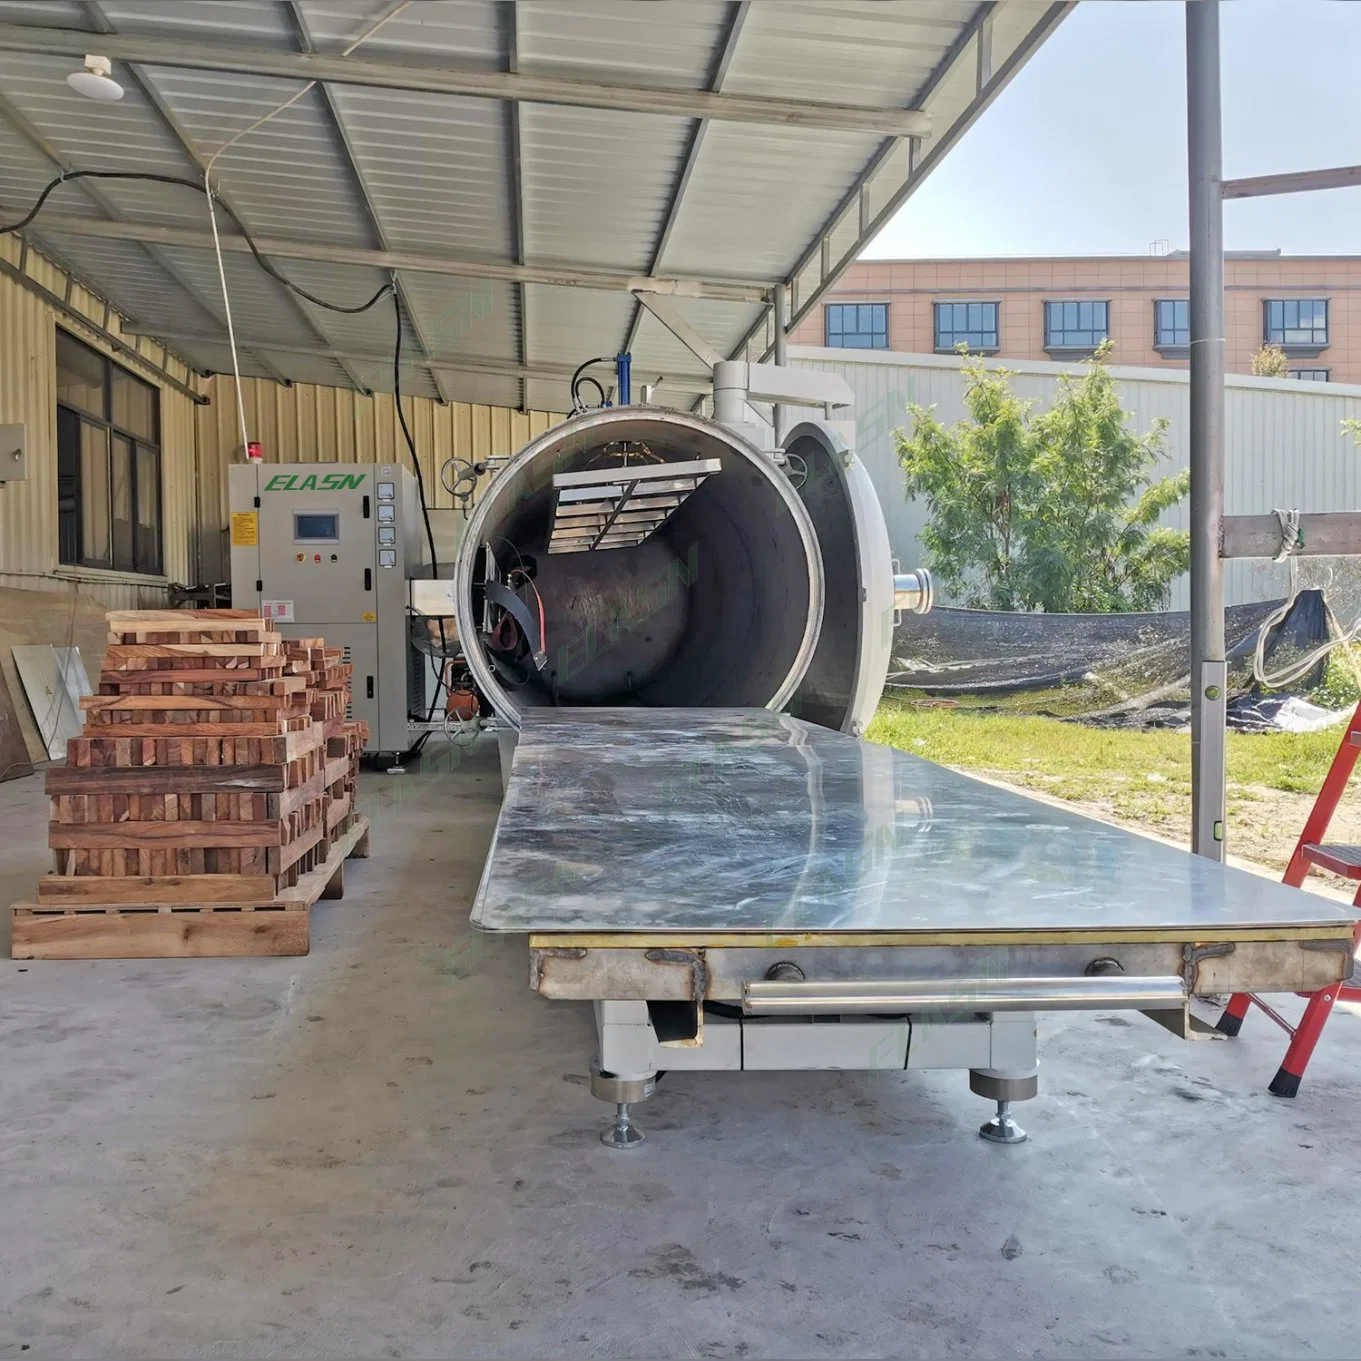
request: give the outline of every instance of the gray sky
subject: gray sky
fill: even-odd
[[[1183,5],[1173,0],[1083,0],[867,251],[867,258],[1146,253],[1160,237],[1179,249],[1187,238]],[[1361,163],[1361,0],[1232,0],[1221,7],[1225,176],[1229,177]],[[1361,186],[1346,189],[1225,204],[1225,241],[1228,249],[1282,248],[1288,253],[1361,254]]]

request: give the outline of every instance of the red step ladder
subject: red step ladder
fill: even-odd
[[[1284,884],[1299,887],[1313,866],[1359,882],[1353,904],[1361,909],[1361,846],[1328,844],[1323,840],[1361,752],[1361,703],[1352,716],[1283,876]],[[1295,1097],[1308,1062],[1336,1001],[1361,1002],[1361,987],[1341,983],[1310,994],[1299,994],[1310,998],[1298,1025],[1293,1026],[1255,994],[1233,994],[1216,1027],[1227,1036],[1237,1036],[1250,1007],[1255,1005],[1292,1037],[1286,1056],[1268,1088],[1274,1096]],[[1361,917],[1353,936],[1354,951],[1361,947]]]

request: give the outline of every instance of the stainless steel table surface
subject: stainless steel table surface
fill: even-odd
[[[528,709],[498,824],[475,903],[473,924],[491,931],[543,933],[858,933],[915,936],[1070,932],[1205,933],[1206,938],[1338,936],[1355,918],[1338,904],[941,767],[917,757],[760,709]]]

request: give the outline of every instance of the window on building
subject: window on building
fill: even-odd
[[[1290,370],[1290,377],[1303,381],[1324,382],[1330,381],[1330,368],[1298,368]]]
[[[845,304],[826,304],[825,309],[825,342],[828,347],[888,349],[887,303],[849,303]]]
[[[1190,341],[1189,299],[1165,299],[1154,301],[1155,329],[1154,347],[1160,350],[1173,349],[1189,349]]]
[[[1265,299],[1264,304],[1264,342],[1288,349],[1320,349],[1328,346],[1328,301],[1324,299]]]
[[[158,390],[60,329],[56,336],[59,560],[65,564],[149,574],[161,573],[161,467]]]
[[[1108,302],[1056,301],[1045,303],[1045,348],[1051,350],[1094,350],[1108,338]]]
[[[999,306],[998,302],[938,302],[934,304],[935,320],[935,349],[939,352],[952,352],[962,343],[972,352],[993,351],[999,349],[998,326]]]

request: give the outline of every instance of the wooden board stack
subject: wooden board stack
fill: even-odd
[[[284,645],[290,671],[305,678],[310,698],[310,714],[314,721],[322,725],[326,739],[325,780],[325,824],[328,835],[333,837],[348,829],[358,815],[355,797],[355,789],[360,757],[368,739],[369,731],[366,722],[348,719],[352,666],[342,661],[343,649],[326,647],[323,638],[286,639]]]
[[[307,953],[309,908],[318,897],[340,897],[345,856],[367,854],[367,825],[356,810],[355,781],[366,725],[347,721],[350,668],[320,639],[284,640],[271,623],[245,610],[114,611],[98,694],[85,698],[85,734],[68,742],[67,765],[47,771],[55,871],[39,880],[38,902],[14,907],[12,954],[16,959]]]

